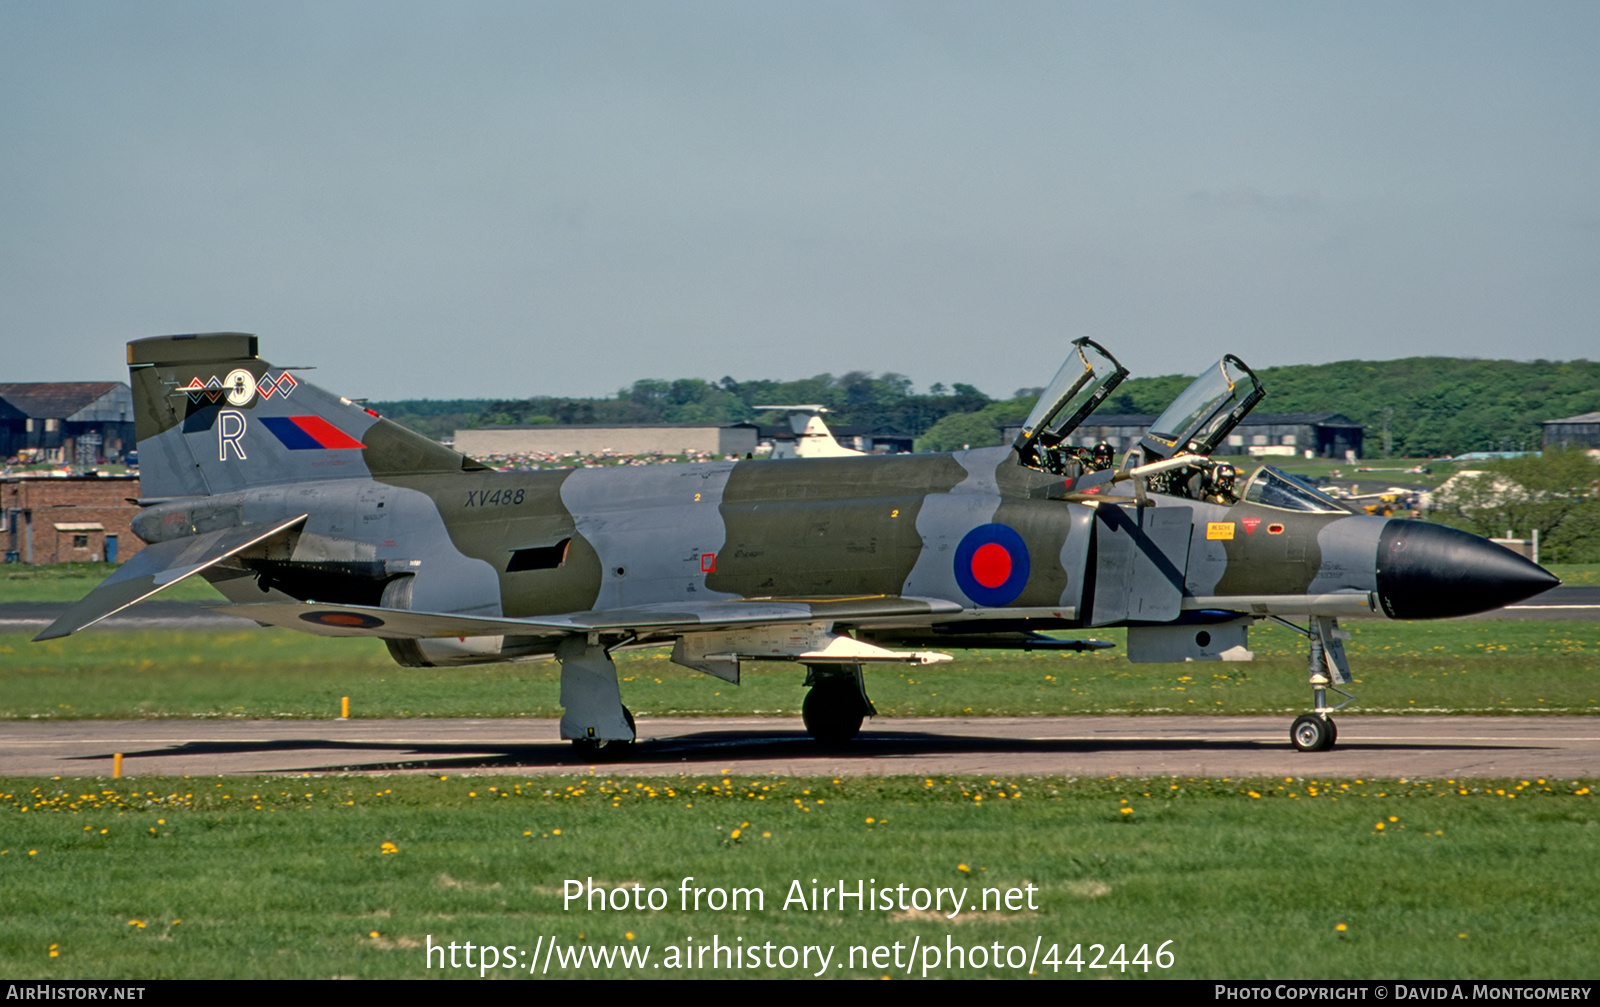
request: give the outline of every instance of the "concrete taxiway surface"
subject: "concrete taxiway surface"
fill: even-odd
[[[718,774],[724,769],[741,774],[822,775],[1069,775],[1285,776],[1410,778],[1511,777],[1579,778],[1600,775],[1600,717],[1417,717],[1352,715],[1338,718],[1339,744],[1331,753],[1295,753],[1288,743],[1288,717],[1119,717],[878,719],[850,746],[826,751],[807,738],[797,718],[642,719],[639,742],[622,761],[594,763],[560,740],[555,720],[113,721],[15,722],[0,724],[0,776],[110,776],[113,753],[122,752],[125,776],[269,773],[368,773],[533,774],[598,772],[635,775]]]

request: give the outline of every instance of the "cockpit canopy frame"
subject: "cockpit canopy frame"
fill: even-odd
[[[1073,350],[1039,398],[1013,445],[1022,465],[1060,474],[1068,463],[1060,448],[1066,439],[1130,373],[1107,351],[1087,336],[1072,341]]]
[[[1227,436],[1264,396],[1265,392],[1253,371],[1239,358],[1229,354],[1201,374],[1152,424],[1142,438],[1139,445],[1146,462],[1160,461],[1182,453],[1209,455],[1221,445]]]

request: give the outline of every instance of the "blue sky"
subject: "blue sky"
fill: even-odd
[[[120,377],[124,340],[169,332],[254,331],[274,364],[317,365],[316,382],[358,398],[605,394],[642,377],[789,378],[856,369],[907,373],[919,387],[965,380],[996,396],[1049,380],[1072,337],[1094,336],[1139,374],[1193,373],[1226,351],[1258,366],[1423,355],[1567,359],[1595,356],[1600,332],[1600,6],[1592,3],[804,3],[0,3],[0,378],[17,381]]]

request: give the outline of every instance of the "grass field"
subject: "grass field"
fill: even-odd
[[[395,666],[379,641],[329,638],[265,629],[236,632],[95,632],[35,645],[22,635],[0,635],[0,718],[321,717],[336,716],[343,695],[351,698],[353,717],[559,716],[559,668],[553,661],[454,669],[407,669]],[[1092,654],[1014,654],[956,651],[953,663],[918,667],[886,666],[868,671],[869,690],[883,716],[1002,715],[1109,713],[1294,713],[1308,703],[1303,639],[1281,627],[1261,624],[1250,633],[1254,662],[1136,665],[1122,657],[1123,630],[1093,631],[1119,647]],[[1459,621],[1424,623],[1355,622],[1349,648],[1362,712],[1471,713],[1600,713],[1600,624],[1532,621]],[[664,649],[618,654],[624,701],[639,715],[794,715],[804,697],[802,668],[782,663],[747,663],[742,686],[733,686],[672,665]]]
[[[651,948],[648,963],[665,964],[669,946],[720,941],[835,947],[829,977],[905,975],[904,968],[869,966],[869,949],[894,945],[1040,947],[1066,960],[1074,945],[1151,958],[1164,942],[1175,961],[1150,977],[1589,978],[1600,934],[1600,833],[1593,781],[1210,780],[637,778],[223,778],[0,782],[0,973],[10,977],[477,977],[477,970],[425,968],[427,941],[533,950],[541,937],[561,948]],[[874,908],[783,909],[797,879],[809,902],[813,881],[847,886],[967,889],[967,910],[952,920],[930,911]],[[662,911],[562,909],[566,879],[662,890]],[[700,887],[762,889],[762,909],[681,911],[682,878]],[[636,969],[645,977],[810,974],[812,968]],[[943,962],[930,976],[1025,976],[1027,968],[950,968]],[[624,975],[623,968],[559,967],[551,975]],[[989,912],[969,911],[985,887],[997,890]],[[1083,977],[1144,977],[1112,967]],[[1013,888],[1015,911],[992,911]],[[1039,964],[1041,975],[1079,976]]]
[[[601,777],[334,777],[0,780],[0,975],[15,978],[158,978],[479,977],[480,969],[427,967],[427,943],[496,947],[494,977],[527,977],[520,955],[557,946],[549,976],[802,976],[819,968],[784,967],[782,948],[828,948],[827,977],[1022,977],[1029,966],[994,965],[995,955],[1022,956],[1044,978],[1589,978],[1600,929],[1600,829],[1594,779],[1471,781],[914,778]],[[0,635],[0,719],[107,717],[333,717],[347,694],[357,717],[557,715],[558,667],[549,662],[456,669],[399,669],[379,643],[256,629],[244,632],[90,632],[44,645]],[[1303,640],[1278,626],[1251,631],[1255,662],[1132,666],[1122,655],[1122,631],[1094,631],[1119,647],[1092,655],[958,652],[950,665],[869,670],[869,689],[884,716],[1198,712],[1290,714],[1307,706]],[[1600,623],[1466,621],[1435,623],[1353,622],[1350,650],[1363,712],[1600,713]],[[663,650],[618,654],[625,702],[642,715],[796,714],[804,691],[798,666],[750,664],[739,688],[670,665]],[[1016,911],[964,912],[952,921],[933,911],[782,908],[795,880],[806,894],[815,885],[964,889],[969,902],[1014,892]],[[660,889],[668,909],[563,910],[563,883],[591,878],[604,888]],[[669,967],[709,941],[778,948],[779,964],[744,969]],[[0,601],[81,596],[106,570],[94,567],[21,583],[0,577]],[[760,888],[763,909],[680,911],[683,878],[708,889]],[[595,963],[618,949],[651,956],[637,969]],[[1159,949],[1172,954],[1171,967],[1112,964],[1154,958]],[[965,968],[943,960],[951,944],[968,950]],[[209,586],[179,587],[203,599]]]
[[[19,564],[0,566],[0,603],[15,602],[66,602],[79,600],[112,573],[115,568],[104,563],[68,563],[59,565],[31,566]],[[182,581],[162,591],[159,597],[163,600],[177,601],[222,602],[224,597],[200,577],[195,576]]]

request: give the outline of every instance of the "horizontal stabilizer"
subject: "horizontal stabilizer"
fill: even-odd
[[[840,599],[729,601],[653,605],[527,618],[516,618],[423,612],[366,606],[308,603],[267,603],[221,606],[219,610],[263,623],[332,636],[368,636],[393,639],[409,639],[498,635],[529,636],[574,634],[599,631],[667,634],[746,626],[839,621],[901,620],[959,613],[961,605],[936,599],[882,596]]]
[[[72,606],[33,640],[40,641],[67,636],[96,623],[239,552],[304,523],[306,514],[278,524],[254,524],[227,528],[154,544],[144,548],[86,596]]]

